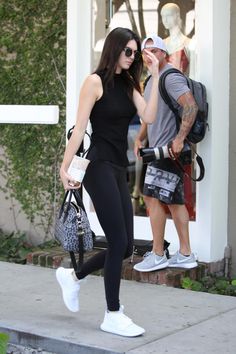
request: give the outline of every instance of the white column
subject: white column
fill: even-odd
[[[91,71],[91,52],[92,22],[92,0],[67,0],[67,86],[66,109],[66,124],[67,130],[75,124],[76,114],[78,105],[79,93],[82,84],[85,78]]]
[[[229,125],[229,68],[230,20],[230,0],[221,1],[217,0],[196,0],[196,34],[197,56],[197,78],[205,84],[208,90],[209,110],[209,120],[210,130],[207,134],[206,139],[199,144],[198,150],[204,159],[206,170],[206,174],[204,180],[197,185],[197,213],[196,228],[194,231],[194,246],[198,251],[201,261],[216,261],[223,258],[224,254],[224,249],[227,243],[228,170]]]

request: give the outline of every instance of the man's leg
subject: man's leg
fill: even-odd
[[[197,261],[195,255],[191,251],[189,236],[189,215],[185,205],[172,204],[174,205],[168,205],[171,212],[172,216],[179,238],[180,247],[174,256],[170,258],[169,263],[169,267],[177,267],[190,269],[198,266]]]
[[[148,209],[153,237],[153,252],[161,256],[163,255],[164,251],[164,238],[166,219],[166,213],[162,205],[158,199],[146,196],[145,195],[144,199]]]
[[[174,205],[168,205],[170,211],[179,237],[180,248],[179,250],[181,254],[186,255],[190,255],[191,253],[190,241],[189,236],[189,215],[186,206],[184,205],[172,204]]]
[[[142,261],[134,265],[134,269],[141,272],[147,272],[161,269],[165,268],[169,265],[168,260],[164,252],[164,235],[166,219],[166,216],[164,208],[158,200],[154,198],[145,196],[145,202],[147,206],[149,213],[151,225],[153,236],[153,247],[152,252],[145,256]]]

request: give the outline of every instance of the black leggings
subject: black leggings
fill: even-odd
[[[91,257],[88,261],[84,263],[81,270],[77,276],[80,279],[97,270],[104,268],[104,277],[105,291],[108,310],[113,311],[119,310],[119,294],[122,265],[123,259],[131,256],[133,249],[133,214],[131,201],[127,183],[126,170],[125,168],[112,164],[106,161],[97,160],[92,162],[88,166],[84,180],[84,185],[92,200],[98,219],[107,239],[107,249],[102,251]]]

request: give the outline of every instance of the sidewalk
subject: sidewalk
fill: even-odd
[[[121,280],[121,302],[125,307],[125,313],[129,316],[138,324],[147,330],[144,336],[136,338],[126,338],[102,332],[99,327],[104,315],[105,305],[103,283],[103,278],[98,276],[89,276],[86,282],[81,285],[80,300],[80,312],[75,314],[68,311],[63,304],[60,290],[55,278],[55,270],[38,266],[20,265],[0,261],[0,332],[10,333],[12,343],[40,348],[46,351],[58,354],[93,354],[111,354],[115,353],[146,354],[150,353],[163,354],[185,354],[225,353],[234,354],[236,346],[236,298],[232,297],[195,292],[158,285],[141,283],[133,281]]]

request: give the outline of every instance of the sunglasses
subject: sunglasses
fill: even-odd
[[[142,54],[138,51],[134,51],[130,48],[129,47],[125,47],[124,50],[126,58],[127,57],[131,57],[134,52],[134,60],[137,61],[140,59],[141,55]]]

